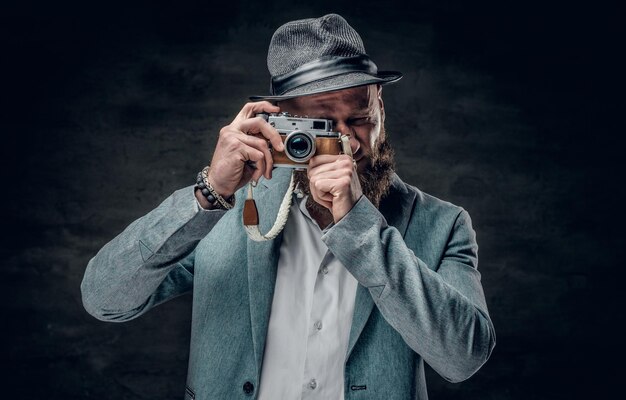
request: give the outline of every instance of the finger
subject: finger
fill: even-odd
[[[264,157],[257,161],[252,161],[246,162],[246,168],[253,172],[249,179],[253,179],[256,183],[264,174],[267,178],[266,170],[267,172],[265,159]]]
[[[261,177],[262,175],[263,177],[263,170],[260,168],[255,168],[251,178],[255,183],[258,182]]]
[[[246,147],[243,148],[242,157],[246,157],[246,153],[248,158],[242,161],[253,161],[253,165],[249,165],[249,166],[258,170],[257,179],[262,175],[269,179],[271,178],[272,169],[274,160],[265,140],[245,135],[240,135],[236,138]]]
[[[251,161],[255,163],[264,160],[265,156],[263,152],[253,147],[249,146],[244,146],[239,149],[240,159],[245,162]]]
[[[261,133],[272,145],[277,151],[284,151],[284,146],[280,135],[277,130],[261,117],[254,117],[241,122],[238,127],[242,132],[250,134],[254,134]]]
[[[334,197],[331,193],[322,193],[319,197],[321,200],[329,202],[329,204],[332,204]]]
[[[321,198],[319,194],[314,192],[315,191],[311,191],[311,197],[312,195],[314,201],[319,204],[328,209],[332,209],[332,201]],[[332,195],[331,194],[330,199],[332,199]]]
[[[345,155],[339,156],[332,156],[320,155],[312,158],[309,163],[309,168],[307,173],[310,178],[315,175],[330,171],[342,171],[342,175],[354,170],[353,162],[351,158]],[[323,162],[327,160],[330,161]]]
[[[267,141],[263,139],[257,137],[246,135],[238,135],[237,138],[239,141],[246,145],[262,152],[264,157],[263,158],[263,163],[262,167],[258,165],[257,166],[261,171],[264,176],[269,179],[271,178],[271,173],[273,166],[273,157],[269,149]]]
[[[268,143],[265,139],[247,135],[231,127],[225,128],[220,131],[220,138],[218,143],[226,157],[232,157],[227,155],[239,152],[239,160],[243,162],[248,161],[247,155],[248,153],[244,151],[246,146],[250,147],[262,152],[264,156],[264,163],[259,168],[261,169],[261,173],[271,180],[271,171],[273,167],[273,158],[269,148]]]
[[[328,171],[324,171],[319,173],[315,173],[308,177],[311,182],[313,182],[324,180],[338,179],[345,176],[348,177],[352,177],[351,171],[341,170],[332,170]]]
[[[332,210],[332,202],[321,200],[316,201],[317,203],[330,210]]]
[[[343,189],[347,183],[349,187],[350,178],[346,177],[345,174],[336,174],[337,178],[331,178],[315,176],[309,180],[310,192],[315,201],[330,209],[332,209],[333,202]]]
[[[233,123],[240,123],[249,118],[254,117],[259,113],[263,112],[272,113],[276,113],[280,111],[280,107],[274,105],[267,101],[261,101],[259,102],[252,102],[246,103],[238,114],[233,121]]]
[[[351,178],[345,175],[337,178],[327,179],[318,179],[311,181],[310,185],[311,187],[311,192],[317,191],[319,197],[323,199],[327,199],[326,194],[330,194],[333,199],[343,194],[347,194],[346,190],[350,189]]]
[[[265,154],[261,151],[249,146],[247,146],[240,149],[240,154],[242,159],[246,161],[246,167],[253,170],[251,179],[258,181],[263,174],[265,167]]]
[[[309,161],[309,169],[316,168],[323,165],[328,165],[327,168],[330,169],[334,168],[341,167],[343,162],[347,165],[352,165],[352,158],[344,154],[340,155],[332,155],[324,154],[312,157]]]
[[[233,128],[223,129],[220,132],[220,137],[218,141],[218,146],[227,154],[239,151],[242,145],[247,145],[261,151],[269,158],[271,158],[271,154],[267,140],[255,136],[247,135]]]

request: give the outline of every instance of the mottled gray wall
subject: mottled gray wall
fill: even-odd
[[[480,272],[499,341],[489,363],[470,380],[452,386],[429,370],[429,391],[432,399],[543,399],[600,398],[622,374],[623,333],[616,328],[623,317],[620,295],[624,239],[622,209],[624,195],[620,131],[612,121],[623,112],[612,79],[620,69],[613,58],[620,29],[613,11],[554,4],[451,1],[408,4],[367,1],[345,7],[332,0],[299,5],[224,2],[219,7],[197,2],[82,3],[71,5],[25,3],[3,12],[3,146],[3,231],[0,282],[4,342],[2,372],[4,394],[27,399],[181,399],[184,388],[190,323],[190,296],[181,297],[125,325],[101,323],[83,311],[78,288],[87,262],[97,250],[133,220],[146,213],[176,189],[193,182],[196,172],[209,162],[218,129],[230,121],[249,95],[267,93],[265,53],[272,30],[289,19],[323,15],[330,11],[341,12],[362,35],[368,51],[382,69],[403,70],[405,78],[384,90],[388,131],[397,155],[397,170],[405,180],[434,195],[465,207],[471,213],[480,246]]]

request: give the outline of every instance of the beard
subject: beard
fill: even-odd
[[[378,208],[382,199],[388,193],[391,183],[395,167],[394,156],[393,150],[387,140],[387,136],[383,125],[378,140],[362,172],[358,172],[360,182],[363,193],[376,208]],[[297,170],[294,176],[294,181],[307,197],[306,207],[319,215],[326,215],[330,214],[330,210],[316,202],[310,194],[309,181],[307,175],[307,171]]]

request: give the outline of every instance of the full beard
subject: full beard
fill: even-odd
[[[381,132],[379,140],[372,153],[363,171],[359,173],[359,179],[363,193],[376,208],[378,208],[382,199],[388,192],[391,184],[395,166],[393,150],[387,141],[384,127],[381,127]],[[294,181],[304,194],[308,196],[306,205],[309,210],[320,215],[329,215],[331,211],[316,202],[310,194],[309,182],[306,171],[296,170],[294,177]]]

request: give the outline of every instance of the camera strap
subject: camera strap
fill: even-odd
[[[247,199],[245,201],[243,209],[243,222],[245,230],[249,238],[254,241],[260,242],[274,239],[283,229],[287,221],[294,191],[294,176],[295,170],[292,170],[289,186],[280,206],[275,223],[269,231],[265,234],[261,233],[259,227],[259,216],[255,201],[253,197],[253,187],[257,185],[251,181],[248,185]],[[352,157],[352,153],[349,141],[349,137],[345,135],[341,135],[340,139],[342,147],[343,153]]]
[[[294,172],[292,171],[288,189],[282,201],[278,212],[276,221],[272,227],[265,235],[260,232],[259,227],[259,220],[258,211],[253,196],[253,185],[252,180],[248,186],[248,194],[244,204],[243,213],[243,221],[245,230],[250,239],[257,242],[271,240],[275,238],[283,229],[287,221],[293,193],[294,189]]]

